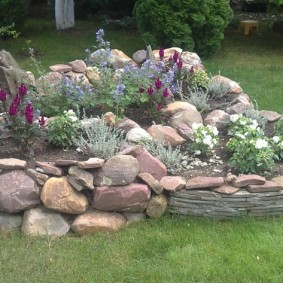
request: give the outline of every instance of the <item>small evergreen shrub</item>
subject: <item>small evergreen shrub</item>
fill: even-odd
[[[211,79],[208,83],[207,87],[207,91],[209,98],[218,100],[227,95],[229,91],[230,88],[229,85],[216,81],[212,81]]]
[[[209,98],[206,91],[205,90],[194,88],[191,92],[190,97],[186,98],[188,97],[184,96],[184,100],[195,106],[200,113],[202,113],[207,111],[210,109],[210,105],[208,104],[208,100]]]
[[[146,44],[150,44],[156,48],[161,46],[165,48],[177,46],[185,50],[195,50],[200,56],[209,56],[215,52],[224,36],[223,32],[229,22],[232,12],[228,0],[208,0],[204,1],[186,0],[170,0],[166,1],[158,0],[138,0],[135,5],[133,11],[134,18]]]

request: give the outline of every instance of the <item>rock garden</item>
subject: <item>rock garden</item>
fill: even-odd
[[[232,218],[242,216],[257,216],[280,215],[283,211],[283,175],[282,171],[283,125],[280,114],[267,109],[259,111],[238,83],[220,75],[209,77],[197,54],[174,47],[163,50],[139,50],[130,58],[121,51],[110,48],[110,44],[103,39],[103,30],[97,31],[97,48],[93,51],[87,50],[87,60],[79,59],[50,66],[50,72],[43,74],[38,78],[20,68],[10,53],[2,50],[0,54],[0,135],[0,230],[20,229],[28,235],[48,235],[61,236],[71,232],[81,235],[94,234],[101,231],[112,231],[148,217],[160,218],[165,212],[219,218]],[[34,64],[38,63],[30,50]]]

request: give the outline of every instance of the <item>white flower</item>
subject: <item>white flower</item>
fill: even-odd
[[[203,125],[200,123],[193,123],[192,125],[192,129],[195,130],[196,130]]]
[[[212,140],[211,136],[207,135],[203,140],[203,144],[210,145]]]
[[[280,141],[280,137],[279,136],[275,136],[271,139],[276,143],[278,143]]]
[[[258,149],[260,149],[268,147],[268,142],[265,140],[261,139],[257,139],[255,144],[255,148]]]
[[[252,130],[256,130],[257,129],[257,125],[255,125],[253,124],[248,127]]]
[[[215,136],[217,136],[219,133],[217,128],[215,127],[213,127],[212,131]]]
[[[238,120],[240,116],[238,114],[234,114],[230,116],[230,121],[234,123]]]
[[[239,124],[240,122],[240,126],[241,125],[245,126],[247,123],[247,121],[245,120],[240,120]]]
[[[73,122],[77,121],[79,119],[75,116],[69,116],[69,119]]]
[[[198,143],[202,142],[201,141],[199,138],[196,138],[195,142]]]
[[[197,150],[193,153],[196,155],[200,155],[201,153],[201,151],[199,150]]]

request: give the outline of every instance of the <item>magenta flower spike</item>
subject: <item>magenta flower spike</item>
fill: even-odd
[[[5,90],[0,89],[0,100],[4,102],[4,100],[5,102],[7,98],[7,94]]]
[[[162,61],[164,57],[164,49],[162,48],[160,48],[159,52],[159,56]]]
[[[177,68],[180,70],[182,68],[183,64],[182,60],[179,58],[177,62]]]
[[[156,109],[158,110],[156,111],[161,111],[162,107],[162,105],[161,104],[157,104]]]
[[[167,89],[166,87],[163,91],[163,97],[168,97],[169,95],[168,87]]]
[[[45,121],[44,116],[40,116],[42,117],[39,119],[39,125],[43,126],[45,123]]]
[[[12,102],[9,108],[8,112],[10,116],[16,116],[18,112],[18,105],[16,103]]]
[[[151,84],[147,91],[150,96],[153,94],[154,90]]]
[[[27,87],[22,83],[18,89],[18,94],[21,96],[25,96],[27,93]]]
[[[142,85],[139,89],[140,94],[141,93],[144,93],[145,90],[143,86]]]
[[[175,50],[173,57],[173,61],[176,63],[179,58],[179,53],[176,51]]]
[[[155,82],[155,86],[158,90],[159,89],[162,87],[162,80],[161,82],[159,78],[157,78],[157,80]]]
[[[18,93],[13,100],[13,103],[17,104],[15,105],[20,105],[21,101],[21,98]]]

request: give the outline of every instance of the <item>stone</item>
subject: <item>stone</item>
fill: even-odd
[[[154,141],[162,143],[173,146],[173,147],[179,145],[183,144],[186,141],[183,137],[178,134],[177,130],[176,130],[169,126],[155,125],[151,125],[147,130],[148,133],[152,136]]]
[[[178,190],[180,190],[184,188],[186,184],[186,179],[180,176],[164,176],[160,181],[161,186],[167,191],[174,192]]]
[[[99,84],[100,80],[100,72],[98,68],[94,67],[87,67],[86,74],[86,76],[91,84],[95,86]]]
[[[102,119],[107,126],[114,126],[116,122],[116,116],[115,114],[111,112],[108,112],[104,114],[102,118]]]
[[[70,229],[70,225],[69,224],[62,215],[46,208],[41,206],[25,211],[23,218],[22,227],[22,233],[32,236],[63,236],[67,234]]]
[[[224,111],[219,109],[215,110],[214,110],[208,114],[204,120],[204,125],[209,125],[214,126],[218,129],[223,129],[228,126],[228,125],[230,121],[230,115]]]
[[[185,51],[181,53],[181,58],[183,62],[183,68],[189,71],[192,68],[190,67],[194,67],[194,69],[200,69],[200,67],[195,67],[198,66],[202,65],[200,57],[195,53],[193,52]]]
[[[25,169],[27,167],[27,163],[26,161],[15,158],[8,158],[4,159],[0,159],[0,169],[13,170],[21,169]]]
[[[234,104],[229,107],[226,109],[227,113],[231,115],[236,114],[243,114],[246,110],[251,109],[253,108],[251,104],[249,103],[247,103],[249,104],[240,102],[235,104]]]
[[[202,176],[198,176],[188,180],[185,187],[187,188],[185,189],[204,189],[218,187],[224,185],[224,178],[222,177],[210,177]]]
[[[151,218],[160,218],[165,212],[167,208],[168,202],[167,198],[162,194],[161,195],[153,196],[150,200],[147,207],[146,211],[146,215],[147,215]]]
[[[81,193],[75,190],[69,183],[66,176],[58,178],[54,177],[49,178],[42,188],[40,198],[43,203],[45,207],[54,210],[64,213],[75,214],[80,214],[86,211],[89,205],[86,197]]]
[[[120,129],[125,132],[126,135],[131,129],[136,128],[141,128],[139,124],[132,120],[128,118],[125,118],[121,120],[117,123],[116,124],[116,128]]]
[[[104,186],[96,188],[93,194],[93,199],[91,204],[92,208],[105,211],[117,211],[138,212],[142,212],[145,210],[151,195],[149,187],[145,184],[132,183],[124,186]]]
[[[89,158],[89,159],[85,161],[81,161],[77,163],[78,167],[82,169],[90,169],[99,168],[103,166],[105,162],[105,160],[100,158]]]
[[[75,82],[80,83],[83,85],[90,85],[90,83],[87,77],[82,73],[78,73],[71,71],[68,72],[64,75],[70,79],[70,80]]]
[[[261,185],[265,184],[266,180],[264,177],[254,174],[249,174],[247,175],[243,175],[239,176],[232,182],[233,186],[240,188],[240,187],[244,187],[248,185]]]
[[[20,69],[20,67],[14,58],[11,54],[11,53],[3,49],[0,52],[0,66],[7,68],[14,67],[12,68]]]
[[[266,121],[273,123],[271,122],[275,122],[279,120],[282,116],[282,115],[274,111],[262,110],[260,111],[260,115],[261,115],[266,119],[268,120]]]
[[[214,76],[210,79],[214,82],[218,82],[223,84],[229,86],[229,93],[232,94],[241,94],[243,91],[239,84],[234,81],[230,79],[220,75],[215,75],[217,76]]]
[[[71,66],[73,72],[79,73],[83,73],[86,72],[87,67],[86,63],[82,60],[74,60],[76,61],[72,61],[67,64],[70,66]]]
[[[49,176],[36,171],[36,170],[29,168],[27,171],[27,175],[29,175],[37,184],[42,186],[49,178]]]
[[[220,187],[212,189],[213,192],[216,192],[222,194],[226,194],[228,195],[233,194],[239,191],[241,189],[239,188],[238,188],[224,184],[225,185],[223,185]]]
[[[11,214],[0,212],[0,232],[3,231],[9,231],[11,230],[20,228],[22,224],[22,217],[21,215]]]
[[[283,176],[282,175],[280,176],[274,177],[270,180],[280,185],[283,185]]]
[[[165,63],[170,61],[170,57],[174,55],[175,51],[176,51],[180,54],[182,54],[183,50],[181,48],[175,47],[170,47],[172,48],[168,48],[164,49],[164,56],[163,60]],[[159,60],[160,60],[159,51],[160,50],[153,50],[152,52],[154,57],[156,61]]]
[[[133,156],[138,160],[140,169],[139,168],[139,173],[148,173],[152,175],[153,177],[159,181],[161,178],[167,175],[167,169],[165,165],[158,159],[152,155],[144,148],[140,145],[138,145],[129,148],[122,152],[124,154],[128,154]]]
[[[137,175],[139,176],[138,177],[142,179],[156,194],[161,194],[163,192],[163,188],[158,180],[157,180],[149,173],[141,173]]]
[[[77,183],[90,189],[94,189],[93,182],[94,179],[92,174],[89,172],[85,171],[85,170],[80,168],[77,166],[71,166],[68,171],[69,175],[73,177],[75,179]]]
[[[185,110],[183,111],[177,112],[177,113],[170,117],[169,123],[170,121],[170,126],[174,128],[175,129],[177,129],[184,124],[191,128],[193,123],[198,123],[203,124],[203,120],[201,115],[196,109],[195,111],[189,110]]]
[[[180,123],[176,129],[180,135],[184,138],[188,140],[192,140],[191,139],[193,132],[192,128],[189,126],[183,123]]]
[[[272,181],[266,181],[264,184],[260,185],[248,185],[246,188],[246,190],[252,193],[270,192],[272,192],[281,191],[283,188],[283,186],[276,183]]]
[[[20,69],[13,67],[6,68],[0,66],[0,88],[6,90],[8,94],[15,95],[17,95],[16,94],[18,90],[18,82],[29,82],[29,78],[26,72]]]
[[[82,191],[84,188],[84,186],[78,182],[75,178],[69,175],[67,175],[67,179],[69,183],[70,183],[73,188],[74,188],[78,191]]]
[[[33,207],[40,203],[39,193],[39,189],[37,185],[32,178],[27,175],[24,171],[20,170],[14,170],[0,175],[0,211],[11,213],[16,213],[20,211],[28,209]]]
[[[137,213],[127,212],[123,212],[122,215],[126,218],[127,222],[127,225],[134,224],[132,223],[137,223],[145,219],[146,218],[146,214],[144,213]]]
[[[47,175],[62,176],[63,174],[63,170],[61,168],[57,167],[56,167],[54,162],[47,162],[35,161],[35,165],[42,169],[44,173],[49,174]]]
[[[79,161],[75,160],[71,160],[59,159],[60,160],[55,160],[55,166],[62,166],[62,167],[66,166],[66,167],[74,165],[78,165]]]
[[[68,65],[64,64],[57,64],[49,66],[49,69],[53,72],[63,73],[68,72],[72,70],[72,67]]]
[[[114,186],[125,185],[129,184],[133,182],[137,176],[140,168],[138,160],[132,156],[126,155],[117,155],[108,159],[105,163],[102,168],[97,170],[94,174],[94,184],[98,186]]]
[[[121,69],[128,65],[137,66],[138,66],[137,63],[128,56],[123,52],[121,50],[115,49],[111,49],[110,55],[111,61],[114,67],[120,69]]]
[[[134,128],[129,131],[128,132],[126,135],[126,140],[127,140],[134,143],[138,143],[142,141],[152,141],[153,139],[151,135],[144,129],[139,127],[135,128]]]
[[[132,56],[133,60],[138,64],[141,64],[146,61],[147,57],[147,54],[145,50],[139,50],[135,52],[134,52]]]
[[[50,72],[42,76],[37,80],[36,81],[36,85],[40,87],[44,85],[44,84],[49,85],[59,85],[61,83],[63,76],[58,72]]]
[[[183,101],[176,101],[169,104],[164,108],[161,109],[161,113],[165,116],[170,117],[172,116],[178,112],[187,110],[192,112],[196,112],[197,110],[195,106],[187,102]]]
[[[127,222],[124,216],[118,213],[114,212],[107,212],[95,211],[90,209],[83,214],[79,215],[72,224],[71,229],[77,234],[81,236],[89,235],[93,235],[102,232],[113,232],[118,230],[126,226]]]

